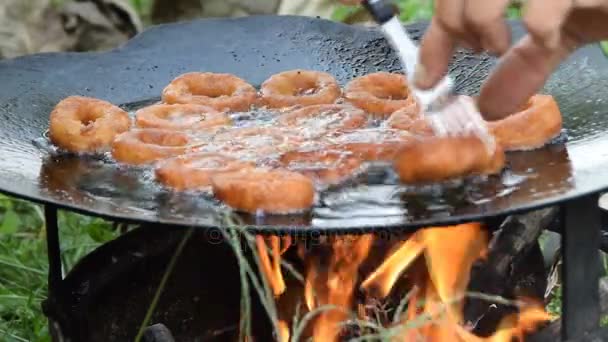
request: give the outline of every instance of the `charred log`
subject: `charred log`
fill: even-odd
[[[516,215],[508,217],[494,234],[490,244],[487,260],[478,262],[472,269],[469,291],[508,298],[523,296],[542,299],[546,290],[547,280],[543,257],[538,243],[538,239],[542,231],[553,225],[559,216],[559,210],[556,206],[521,215]],[[478,299],[469,298],[465,304],[465,319],[468,324],[473,327],[476,334],[486,336],[495,330],[500,320],[505,314],[512,312],[514,308]]]

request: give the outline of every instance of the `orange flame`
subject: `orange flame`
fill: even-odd
[[[368,293],[372,293],[377,297],[384,298],[387,296],[402,273],[424,250],[424,245],[420,243],[414,238],[410,238],[402,243],[401,247],[394,253],[362,283],[362,288]]]
[[[316,294],[318,305],[332,305],[338,308],[330,309],[320,314],[313,329],[313,341],[336,341],[341,331],[339,324],[349,317],[347,313],[350,309],[358,276],[358,268],[368,255],[373,239],[371,234],[351,238],[336,238],[332,243],[332,252],[324,281],[319,281],[318,263],[313,263],[309,268],[306,281],[306,301],[311,309],[316,308],[314,299],[310,297]]]
[[[485,250],[489,241],[487,235],[481,228],[481,224],[471,223],[445,228],[430,228],[419,231],[419,237],[425,247],[425,258],[430,277],[440,299],[447,307],[447,313],[456,323],[461,323],[463,301],[458,299],[463,298],[469,282],[470,272],[473,263],[482,256],[486,254]]]
[[[397,333],[392,339],[398,341],[423,341],[438,342],[445,341],[468,342],[509,342],[515,338],[523,339],[525,334],[532,332],[542,323],[551,319],[540,304],[526,299],[519,313],[503,318],[495,334],[484,338],[476,336],[462,326],[464,299],[470,278],[470,272],[475,261],[488,255],[488,234],[479,223],[470,223],[447,227],[433,227],[420,230],[398,245],[364,280],[360,281],[361,265],[370,259],[370,250],[374,241],[373,233],[367,235],[323,239],[322,246],[330,253],[309,255],[300,247],[299,254],[306,263],[306,273],[303,293],[306,305],[310,311],[325,305],[335,306],[319,313],[309,332],[313,341],[328,342],[339,340],[342,330],[340,324],[350,318],[351,312],[356,312],[360,318],[373,317],[366,313],[366,306],[360,301],[355,301],[355,292],[359,287],[366,298],[362,302],[373,299],[386,300],[404,289],[396,284],[408,285],[410,293],[406,307],[398,318]],[[285,238],[269,238],[272,261],[269,257],[265,239],[257,236],[256,241],[263,273],[268,279],[274,294],[278,297],[286,290],[280,267],[281,256],[292,242]],[[291,335],[286,320],[279,322],[279,341],[288,341]],[[384,321],[385,325],[394,324]]]
[[[289,328],[287,324],[284,320],[279,320],[278,323],[279,334],[278,341],[281,342],[289,342],[290,334]]]
[[[267,246],[263,237],[259,235],[256,238],[256,243],[263,273],[270,285],[272,291],[275,296],[278,296],[284,292],[286,287],[280,266],[281,256],[281,250],[279,237],[275,236],[269,237],[270,241],[272,253],[272,263],[268,254]]]

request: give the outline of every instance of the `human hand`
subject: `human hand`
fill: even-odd
[[[422,40],[420,50],[420,67],[415,74],[416,85],[423,89],[428,89],[438,82],[447,71],[448,63],[455,49],[458,45],[470,48],[479,53],[484,50],[503,57],[482,87],[478,102],[479,109],[489,121],[499,119],[516,111],[533,95],[538,92],[550,75],[564,59],[581,46],[608,38],[608,0],[528,0],[525,6],[523,17],[523,23],[529,33],[511,47],[510,30],[503,16],[510,0],[436,0],[436,14],[428,30]]]

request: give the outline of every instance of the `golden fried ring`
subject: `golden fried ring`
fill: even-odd
[[[283,214],[298,213],[311,208],[314,202],[315,193],[313,182],[305,176],[298,173],[282,170],[248,169],[237,172],[216,174],[211,176],[212,189],[216,197],[229,206],[239,211],[255,214],[261,213],[276,214]]]
[[[431,137],[407,144],[400,150],[394,162],[394,167],[403,183],[420,183],[440,181],[472,175],[500,173],[505,164],[505,153],[498,144],[492,154],[481,139],[475,136],[463,136],[461,137]]]
[[[179,191],[184,190],[198,190],[210,187],[212,175],[225,172],[232,172],[255,167],[253,163],[245,162],[222,154],[214,153],[192,153],[161,161],[155,171],[156,179],[163,184]]]
[[[552,96],[539,94],[532,97],[524,109],[501,120],[488,122],[488,127],[495,137],[497,141],[506,151],[525,150],[530,150],[542,147],[552,139],[560,134],[562,127],[562,116],[558,105]]]
[[[170,104],[196,104],[208,106],[220,111],[247,111],[256,100],[257,94],[254,87],[242,79],[230,74],[216,73],[206,73],[194,72],[182,75],[173,80],[163,91],[162,98],[163,102]]]
[[[361,130],[342,135],[330,141],[334,143],[328,144],[328,149],[347,151],[352,153],[365,161],[392,161],[404,144],[411,141],[416,138],[407,132],[399,130],[383,129],[368,129],[366,130]]]
[[[224,113],[221,113],[210,107],[193,104],[157,104],[141,109],[136,112],[136,126],[142,128],[153,128],[179,130],[190,130],[195,131],[204,130],[208,130],[231,124],[231,120],[229,116]]]
[[[404,108],[393,113],[386,122],[386,125],[391,128],[405,131],[418,136],[432,136],[435,134],[432,127],[426,119],[426,118],[421,112],[414,113],[408,108]]]
[[[183,132],[173,130],[151,129],[135,129],[118,135],[112,144],[112,155],[116,161],[128,164],[136,165],[145,164],[171,157],[187,153],[191,142],[189,135]]]
[[[318,184],[323,185],[333,185],[341,183],[355,173],[361,166],[362,160],[350,153],[342,151],[320,150],[315,151],[293,151],[285,153],[279,158],[280,163],[288,170],[302,174],[310,178]]]
[[[101,152],[109,149],[112,142],[117,135],[129,130],[131,123],[128,113],[108,102],[96,99],[78,96],[71,96],[58,103],[50,115],[49,137],[52,143],[61,148],[73,152]]]
[[[264,82],[261,87],[261,104],[270,108],[286,108],[296,106],[307,106],[321,104],[332,104],[341,96],[341,90],[337,82],[333,76],[324,72],[305,70],[298,69],[279,73],[272,76]]]
[[[406,108],[415,113],[420,110],[416,100],[412,93],[405,76],[400,74],[384,72],[378,72],[356,78],[348,83],[345,88],[344,95],[347,101],[369,113],[384,118],[398,110]]]
[[[304,130],[308,134],[321,135],[332,132],[347,130],[352,130],[364,127],[367,123],[367,116],[362,110],[345,105],[338,105],[331,104],[327,105],[316,105],[308,106],[280,116],[278,120],[279,125],[290,127],[295,127]]]

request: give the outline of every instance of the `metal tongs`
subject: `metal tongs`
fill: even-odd
[[[486,124],[473,101],[467,97],[458,96],[453,93],[453,81],[448,74],[432,89],[426,90],[416,89],[413,80],[414,74],[419,58],[418,47],[408,33],[397,17],[396,7],[387,0],[364,0],[363,5],[370,13],[375,21],[381,27],[385,37],[398,55],[405,69],[407,77],[410,81],[412,92],[417,99],[437,135],[444,136],[458,136],[466,134],[474,134],[484,141],[489,148],[494,149],[494,139],[488,131]]]

